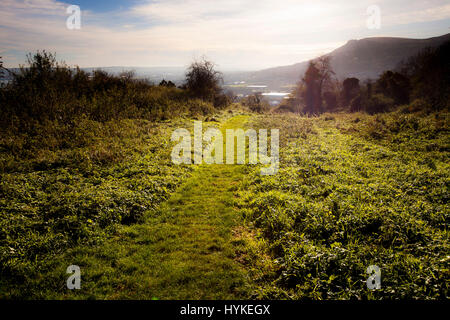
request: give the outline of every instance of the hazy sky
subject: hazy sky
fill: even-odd
[[[344,44],[349,40],[375,36],[388,36],[424,38],[450,33],[450,0],[415,1],[411,0],[362,0],[348,1],[318,0],[314,1],[292,0],[146,0],[126,1],[122,0],[80,1],[73,0],[69,3],[52,0],[0,0],[0,53],[6,66],[15,66],[24,63],[26,53],[44,49],[57,53],[57,57],[72,65],[76,64],[82,67],[97,66],[186,66],[195,58],[204,55],[216,62],[221,70],[240,69],[256,69],[300,62],[330,51]],[[66,26],[67,15],[66,10],[70,4],[79,5],[81,9],[81,29],[69,30]],[[381,24],[379,29],[369,29],[366,22],[368,18],[367,9],[371,5],[377,5],[381,11]]]

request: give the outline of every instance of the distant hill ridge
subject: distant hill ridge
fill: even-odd
[[[336,49],[328,54],[332,57],[331,62],[333,69],[339,79],[350,77],[356,77],[362,80],[370,78],[375,78],[384,71],[395,68],[400,62],[416,54],[427,47],[436,47],[447,41],[450,41],[450,33],[442,36],[425,39],[418,39],[387,37],[380,37],[366,38],[358,40],[350,40],[343,46]],[[308,61],[304,61],[296,64],[271,68],[262,70],[249,74],[247,81],[254,83],[263,83],[272,87],[293,84],[299,81],[303,75],[308,65]]]
[[[333,69],[340,80],[349,77],[356,77],[362,80],[370,78],[377,78],[379,74],[386,70],[395,68],[400,62],[428,47],[436,47],[447,41],[450,41],[450,34],[424,39],[417,39],[393,37],[379,37],[365,38],[358,40],[350,40],[344,45],[327,54],[332,57],[331,62]],[[250,72],[243,71],[229,72],[224,72],[224,79],[229,83],[244,81],[254,84],[263,84],[272,90],[277,90],[286,85],[296,84],[302,77],[308,65],[308,60],[296,64],[271,68]],[[173,81],[178,84],[182,84],[185,74],[185,67],[130,67],[117,66],[113,67],[98,67],[110,73],[117,74],[125,70],[135,70],[138,78],[147,78],[156,83],[164,79]],[[0,79],[11,79],[10,75],[5,71]],[[81,68],[89,73],[97,68]],[[19,68],[9,68],[14,72],[18,72]]]

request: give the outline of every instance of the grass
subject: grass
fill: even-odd
[[[69,248],[76,246],[95,246],[114,235],[120,226],[142,222],[145,215],[155,210],[190,173],[190,167],[173,166],[170,161],[169,137],[172,129],[184,124],[183,120],[155,124],[144,120],[121,120],[102,124],[94,122],[81,122],[72,134],[79,135],[84,139],[69,142],[77,145],[64,148],[48,146],[40,148],[40,152],[27,154],[20,148],[15,152],[3,151],[0,155],[2,166],[0,189],[0,206],[2,214],[0,218],[0,271],[2,275],[0,282],[2,296],[15,295],[26,297],[29,292],[22,284],[29,284],[29,280],[40,275],[47,262],[55,259]],[[13,148],[20,144],[21,137],[2,136],[3,147],[9,142]],[[40,145],[52,142],[44,141]]]
[[[203,122],[204,127],[217,125],[222,129],[247,127],[280,128],[280,170],[275,176],[260,176],[259,165],[224,165],[174,166],[170,160],[170,135],[175,128],[186,127],[192,132],[192,120],[183,118],[155,123],[143,120],[122,120],[100,123],[87,120],[80,122],[73,133],[81,138],[81,142],[72,141],[64,148],[52,142],[52,131],[41,134],[51,138],[32,152],[27,151],[28,136],[2,137],[0,199],[2,213],[0,238],[1,260],[0,297],[34,299],[273,299],[444,299],[448,297],[449,271],[448,221],[449,213],[448,114],[395,112],[370,116],[366,114],[325,114],[320,117],[308,118],[295,115],[245,114],[232,110],[213,115],[216,121]],[[366,268],[371,265],[378,265],[382,271],[381,290],[371,291],[366,288]],[[73,264],[81,267],[81,290],[66,289],[66,267]]]
[[[259,298],[318,299],[421,299],[444,298],[448,297],[449,273],[448,264],[449,260],[448,227],[449,216],[448,195],[449,180],[448,147],[448,129],[445,124],[445,115],[401,115],[394,113],[378,116],[337,114],[308,119],[290,115],[261,117],[253,124],[265,127],[279,126],[283,129],[280,170],[277,175],[261,177],[256,170],[248,176],[241,190],[239,205],[248,222],[256,228],[266,243],[276,267],[275,276],[260,280]],[[365,280],[369,277],[365,270],[371,265],[380,266],[382,274],[382,289],[375,291],[367,290]]]
[[[2,294],[8,297],[45,298],[148,299],[233,299],[246,297],[249,284],[247,274],[242,264],[238,262],[238,256],[242,254],[245,241],[243,229],[237,227],[243,223],[232,204],[234,191],[243,174],[244,166],[214,165],[202,165],[195,168],[190,177],[156,210],[146,212],[143,223],[128,226],[120,225],[112,238],[94,246],[78,246],[67,251],[63,254],[45,262],[41,269],[45,272],[28,278],[29,283]],[[79,265],[82,273],[82,289],[71,291],[65,288],[66,268],[72,264]],[[242,127],[247,120],[247,116],[237,116],[224,123],[221,129]]]

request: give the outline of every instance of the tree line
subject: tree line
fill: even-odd
[[[303,77],[291,94],[279,107],[279,111],[288,111],[309,114],[319,114],[325,112],[334,112],[338,111],[355,112],[364,111],[370,113],[386,112],[397,106],[404,105],[409,105],[413,108],[418,109],[440,110],[450,107],[450,41],[436,48],[428,48],[403,62],[394,70],[388,70],[382,73],[377,79],[361,81],[353,76],[339,82],[331,66],[331,56],[327,55],[310,61],[307,69]]]
[[[89,73],[77,67],[70,67],[66,63],[57,61],[55,54],[44,51],[27,55],[27,64],[20,67],[18,72],[10,72],[13,80],[5,87],[0,89],[0,122],[3,129],[13,127],[22,131],[29,131],[35,123],[41,124],[47,121],[56,121],[63,124],[69,124],[81,117],[103,122],[114,119],[129,118],[140,118],[152,120],[159,120],[182,114],[207,114],[216,109],[225,107],[232,101],[221,89],[222,78],[220,72],[215,70],[215,65],[204,58],[191,64],[187,70],[184,83],[178,88],[173,82],[164,80],[156,85],[144,79],[137,79],[133,71],[127,71],[115,75],[99,69]],[[0,70],[4,70],[0,58]]]

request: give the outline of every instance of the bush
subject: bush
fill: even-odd
[[[402,74],[397,72],[385,71],[379,78],[376,82],[376,91],[392,99],[396,105],[405,104],[409,102],[409,98],[411,87],[409,78]]]
[[[411,87],[411,99],[421,98],[428,102],[435,111],[449,108],[450,104],[450,76],[450,64],[448,58],[450,54],[450,40],[436,48],[428,48],[416,55],[412,57],[403,65],[402,72],[410,79]]]
[[[337,94],[333,92],[329,91],[325,92],[324,91],[323,97],[325,104],[325,110],[330,112],[336,110],[338,103]]]
[[[401,112],[406,113],[412,113],[422,111],[427,111],[432,110],[431,106],[430,105],[426,100],[419,98],[417,99],[416,99],[411,103],[405,106],[401,109]]]
[[[394,100],[385,96],[381,94],[376,94],[369,98],[366,103],[365,110],[365,111],[371,114],[385,112],[390,111],[388,110],[394,106]]]
[[[214,97],[214,101],[213,104],[215,108],[221,109],[225,108],[232,103],[230,97],[225,94],[219,94]]]
[[[357,112],[361,111],[361,100],[362,100],[360,95],[357,96],[351,100],[350,107],[350,111],[353,112]]]
[[[290,113],[288,112],[294,113],[298,112],[295,107],[291,104],[287,103],[282,103],[276,108],[275,108],[273,112],[278,113]]]
[[[257,94],[250,95],[243,99],[241,104],[247,107],[253,112],[262,113],[267,112],[270,108],[269,104],[264,100],[263,101],[262,95],[257,93]]]
[[[203,58],[201,61],[195,61],[189,66],[188,71],[186,75],[185,85],[193,97],[201,99],[207,101],[213,102],[216,95],[220,93],[221,89],[219,84],[223,81],[220,72],[216,71],[214,63]]]

